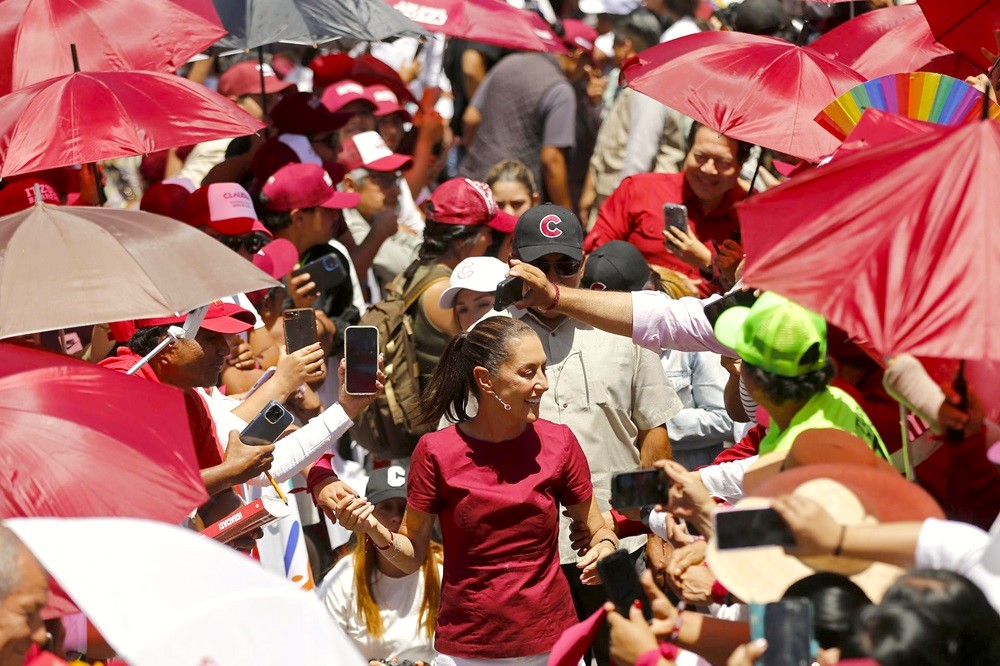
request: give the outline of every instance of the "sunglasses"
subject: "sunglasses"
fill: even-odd
[[[554,261],[534,260],[536,261],[526,262],[547,274],[553,270],[559,277],[568,278],[577,274],[582,264],[581,260],[576,260],[569,258],[565,258]]]
[[[228,236],[223,235],[218,237],[218,240],[227,247],[238,253],[241,247],[246,250],[249,254],[257,254],[267,242],[267,238],[260,234],[248,234],[250,235]]]

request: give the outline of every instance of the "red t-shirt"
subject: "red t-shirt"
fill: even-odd
[[[196,392],[183,390],[190,430],[200,470],[222,465],[222,448],[218,441],[214,425],[207,406]],[[142,358],[127,348],[121,346],[115,355],[100,361],[98,365],[124,374]],[[161,383],[154,371],[146,364],[135,375],[150,381]]]
[[[739,227],[738,219],[733,206],[746,195],[738,185],[728,192],[721,203],[707,214],[684,177],[684,172],[667,174],[655,173],[638,174],[624,179],[619,186],[602,204],[594,226],[585,239],[584,250],[588,253],[612,240],[625,240],[636,246],[649,263],[672,269],[695,278],[700,278],[699,271],[676,257],[667,250],[663,233],[665,228],[663,209],[664,203],[680,203],[687,207],[690,227],[697,237],[715,252],[712,241],[717,245],[730,238]]]
[[[530,656],[549,652],[563,630],[577,622],[567,582],[560,570],[558,549],[559,507],[587,502],[593,492],[589,467],[577,439],[568,427],[539,419],[514,440],[492,443],[472,438],[455,426],[423,436],[414,450],[408,477],[408,505],[419,511],[439,516],[443,536],[444,566],[441,603],[435,639],[435,650],[451,656],[488,659]]]

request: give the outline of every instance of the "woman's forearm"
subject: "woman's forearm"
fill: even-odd
[[[376,530],[368,535],[376,547],[378,554],[402,572],[408,574],[413,573],[419,569],[423,562],[423,558],[418,558],[413,544],[409,538],[403,535],[389,531],[384,525],[378,523]]]

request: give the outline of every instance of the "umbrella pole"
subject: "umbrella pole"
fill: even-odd
[[[910,481],[914,480],[913,470],[910,463],[909,438],[908,436],[906,408],[901,402],[899,405],[900,414],[901,440],[902,446],[904,474],[906,479]]]
[[[107,198],[102,185],[99,170],[96,163],[91,162],[88,166],[91,170],[95,185],[95,189],[99,206],[104,206],[107,202]],[[70,45],[74,73],[81,72],[80,68],[77,50],[75,42]]]
[[[261,106],[264,116],[266,117],[268,113],[265,81],[264,64],[264,50],[263,45],[257,47],[259,66],[258,67],[261,89]]]
[[[750,183],[746,197],[748,199],[754,192],[755,184],[759,174],[762,160],[763,160],[766,148],[761,147],[755,166],[754,173]]]

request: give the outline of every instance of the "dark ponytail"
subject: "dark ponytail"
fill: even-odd
[[[471,418],[467,411],[469,395],[479,395],[473,371],[477,367],[484,367],[494,375],[511,354],[510,344],[512,340],[535,334],[531,328],[519,320],[502,316],[497,316],[481,321],[469,331],[460,333],[451,338],[440,358],[421,397],[420,422],[427,424],[436,424],[444,416],[453,422],[462,422]]]

